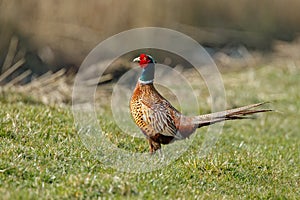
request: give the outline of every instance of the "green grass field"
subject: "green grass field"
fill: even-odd
[[[91,154],[81,142],[75,129],[71,107],[64,107],[46,106],[29,97],[14,94],[2,93],[0,100],[0,199],[67,199],[71,198],[92,199],[100,197],[114,199],[128,198],[133,199],[235,199],[239,198],[252,199],[296,199],[300,197],[300,68],[289,66],[276,67],[272,66],[265,66],[254,69],[250,68],[239,72],[226,72],[223,76],[227,97],[228,106],[240,106],[261,101],[272,101],[267,107],[280,111],[260,115],[254,120],[247,120],[226,122],[222,133],[213,149],[203,158],[198,157],[198,151],[203,139],[201,133],[206,134],[206,128],[199,131],[193,142],[193,146],[186,151],[181,157],[163,169],[147,173],[124,173],[114,169],[108,168]],[[132,141],[126,137],[120,136],[119,146],[144,152],[148,150],[148,143],[143,140]],[[109,116],[103,129],[111,136],[121,135],[118,129]]]

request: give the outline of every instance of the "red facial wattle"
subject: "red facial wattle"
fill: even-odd
[[[146,54],[141,54],[140,57],[140,62],[139,63],[142,68],[143,66],[143,68],[147,66],[147,65],[150,61],[147,56]]]

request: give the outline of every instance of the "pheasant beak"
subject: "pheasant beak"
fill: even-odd
[[[137,58],[134,58],[132,62],[135,62],[140,63],[140,57],[135,57]]]

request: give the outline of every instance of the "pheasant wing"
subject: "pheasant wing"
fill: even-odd
[[[162,100],[155,102],[156,101],[152,101],[150,104],[149,101],[143,100],[142,102],[145,107],[143,117],[144,115],[144,120],[153,128],[156,133],[159,133],[163,135],[168,136],[176,137],[177,130],[174,119],[173,118],[172,111],[170,108],[169,104],[166,100]]]

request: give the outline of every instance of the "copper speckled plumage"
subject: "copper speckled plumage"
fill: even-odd
[[[163,97],[159,93],[155,88],[153,84],[154,74],[154,69],[155,61],[150,55],[142,54],[139,57],[134,59],[134,62],[138,62],[140,66],[143,70],[140,78],[136,85],[130,101],[130,109],[132,117],[136,124],[141,130],[148,140],[150,147],[150,152],[152,153],[161,148],[161,144],[168,144],[176,140],[187,138],[198,128],[222,121],[226,120],[241,119],[246,115],[262,112],[272,111],[268,109],[259,109],[257,110],[253,109],[265,103],[254,104],[221,112],[197,116],[189,117],[183,115],[177,110]]]

